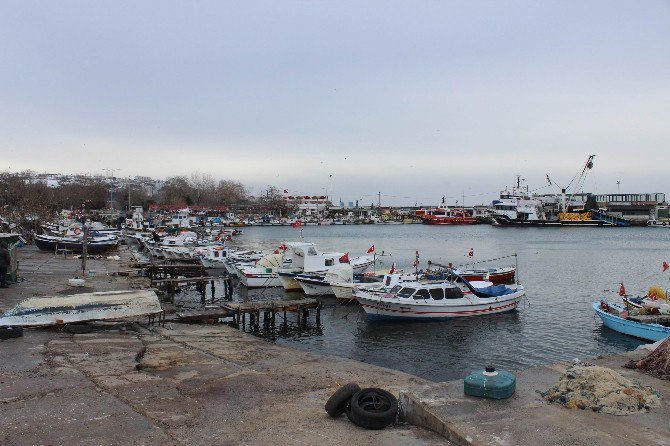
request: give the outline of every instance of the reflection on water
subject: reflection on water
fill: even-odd
[[[433,227],[417,225],[357,226],[305,227],[303,233],[306,240],[315,241],[322,250],[350,251],[353,255],[362,254],[372,244],[390,254],[384,262],[395,262],[397,267],[409,269],[415,249],[420,251],[422,260],[459,263],[468,261],[467,252],[473,247],[476,260],[518,253],[521,282],[526,286],[527,296],[515,312],[439,322],[369,322],[359,305],[342,305],[332,298],[322,299],[321,322],[317,326],[313,315],[299,328],[295,314],[288,313],[286,324],[278,314],[274,328],[261,329],[260,335],[281,344],[318,353],[342,356],[404,371],[434,380],[462,378],[466,374],[489,363],[513,370],[541,364],[631,350],[642,342],[603,327],[590,307],[591,302],[602,297],[617,299],[617,283],[624,281],[629,291],[646,291],[652,283],[668,287],[668,277],[659,274],[670,238],[670,231],[642,228],[497,228],[488,226],[456,227]],[[289,240],[295,240],[300,233],[291,227],[246,228],[238,243],[272,249]],[[261,300],[305,297],[300,293],[286,293],[281,289],[249,290],[237,286],[234,300]],[[176,295],[175,301],[186,306],[201,306],[200,297],[194,291]],[[216,285],[215,300],[223,299],[223,285]]]

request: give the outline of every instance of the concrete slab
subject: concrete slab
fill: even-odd
[[[670,382],[621,367],[632,358],[640,358],[644,353],[633,352],[626,354],[597,359],[590,362],[612,368],[626,377],[641,384],[653,387],[663,395],[661,407],[646,413],[619,417],[586,410],[569,409],[557,404],[550,404],[540,395],[556,383],[569,364],[561,364],[528,369],[517,374],[517,391],[512,398],[505,400],[494,400],[470,397],[463,393],[463,380],[427,385],[416,391],[402,392],[400,397],[402,410],[408,422],[433,430],[459,445],[529,445],[533,444],[554,445],[670,445],[670,426],[667,422],[670,412]]]

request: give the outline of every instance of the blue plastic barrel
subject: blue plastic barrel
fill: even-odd
[[[464,391],[466,395],[497,399],[504,399],[508,398],[514,394],[516,386],[516,378],[514,374],[503,370],[497,370],[492,366],[487,366],[485,370],[473,372],[464,379]]]

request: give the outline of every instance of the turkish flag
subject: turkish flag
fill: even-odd
[[[392,265],[390,269],[389,274],[394,274],[395,272],[395,263],[392,263]]]
[[[664,272],[670,268],[670,265],[665,261],[664,260],[662,265],[663,269],[663,273]]]
[[[287,246],[284,244],[282,244],[279,248],[279,249],[284,251],[287,250]]]
[[[471,249],[468,253],[469,258],[470,257],[473,257],[474,256],[474,252],[472,248]]]
[[[620,296],[624,296],[626,295],[626,291],[623,283],[621,283],[619,293]]]
[[[301,222],[299,221],[297,221],[291,224],[292,227],[296,228],[301,226]]]
[[[277,248],[274,252],[274,254],[280,254],[279,248],[278,250]]]
[[[348,253],[345,253],[344,255],[339,258],[340,263],[349,263],[349,258]]]
[[[367,253],[373,253],[375,251],[375,247],[373,244],[367,251]]]

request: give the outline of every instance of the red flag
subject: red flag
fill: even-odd
[[[278,248],[283,251],[287,250],[287,246],[284,244],[283,244]]]
[[[418,266],[419,262],[418,258],[417,260],[416,258],[415,261],[413,263],[413,267],[417,268],[416,267]]]
[[[390,269],[389,274],[394,274],[395,272],[395,263],[392,263],[392,265]]]
[[[626,291],[623,283],[621,283],[619,293],[620,296],[624,296],[626,295]]]
[[[301,222],[299,221],[297,221],[291,224],[291,226],[295,228],[299,227],[301,226]]]
[[[367,251],[367,253],[373,253],[375,251],[375,247],[373,244]]]
[[[468,253],[468,256],[471,257],[475,256],[474,255],[474,252],[472,247]]]
[[[340,263],[349,263],[349,258],[348,253],[345,253],[344,255],[339,258]]]
[[[665,261],[664,260],[662,265],[663,269],[663,273],[664,272],[670,268],[670,265]]]
[[[227,235],[226,240],[228,241],[232,241],[232,237],[231,235]]]
[[[280,254],[280,253],[279,249],[275,249],[277,250],[274,250],[274,254]]]

